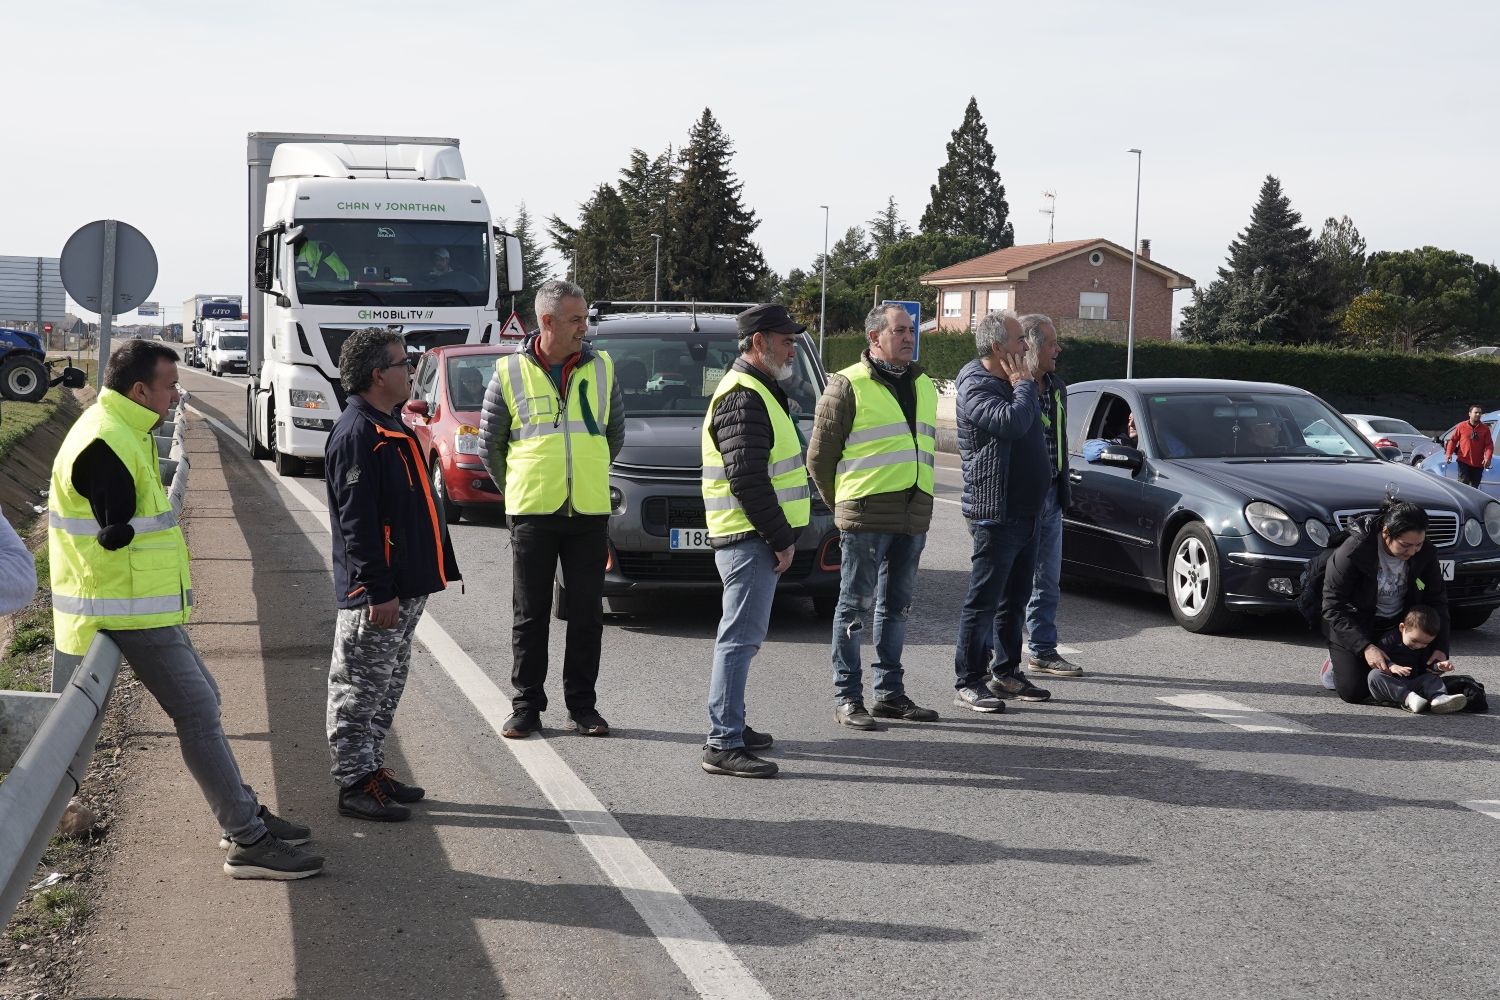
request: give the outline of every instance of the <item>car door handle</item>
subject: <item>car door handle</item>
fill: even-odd
[[[1068,479],[1072,483],[1082,483],[1082,473],[1079,471],[1070,470]]]

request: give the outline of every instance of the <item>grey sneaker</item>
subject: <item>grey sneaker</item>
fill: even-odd
[[[223,866],[225,873],[236,879],[293,880],[316,876],[324,870],[324,859],[287,843],[269,833],[252,845],[235,844],[230,848]]]
[[[862,703],[858,702],[848,702],[837,705],[835,709],[835,721],[841,725],[865,731],[872,731],[878,728],[875,720],[871,717]]]
[[[1002,677],[990,677],[986,682],[987,689],[1001,699],[1009,699],[1013,698],[1030,702],[1042,702],[1050,699],[1050,692],[1033,684],[1021,674]]]
[[[993,695],[984,686],[975,686],[957,690],[954,702],[956,706],[967,708],[973,711],[984,713],[999,713],[1004,711],[1005,705],[1001,700]]]
[[[1084,669],[1067,660],[1060,655],[1055,653],[1048,656],[1034,656],[1029,659],[1028,668],[1031,672],[1052,674],[1057,676],[1074,677],[1083,676]]]
[[[268,832],[290,846],[302,846],[311,840],[311,831],[309,827],[291,822],[272,813],[265,806],[261,804],[258,814]],[[235,845],[227,833],[222,833],[218,847],[227,850]]]

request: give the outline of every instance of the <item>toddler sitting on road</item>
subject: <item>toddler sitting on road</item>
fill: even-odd
[[[1429,664],[1429,649],[1441,627],[1437,611],[1423,605],[1412,606],[1397,626],[1381,637],[1377,644],[1390,661],[1384,669],[1371,669],[1368,682],[1372,694],[1379,701],[1397,704],[1414,713],[1429,711],[1441,714],[1461,711],[1468,701],[1463,693],[1449,694],[1440,675],[1454,669],[1450,660]]]

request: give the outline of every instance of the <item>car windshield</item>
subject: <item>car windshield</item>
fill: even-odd
[[[481,223],[468,223],[395,220],[298,220],[303,229],[295,251],[296,289],[302,304],[335,304],[432,306],[479,306],[487,301],[492,268],[489,227]]]
[[[1368,423],[1374,433],[1389,434],[1421,435],[1420,431],[1406,421],[1392,418],[1370,418]]]
[[[243,351],[247,349],[248,343],[248,335],[242,334],[238,335],[224,335],[219,338],[219,345],[221,350],[234,351]]]
[[[1321,401],[1311,396],[1269,393],[1201,393],[1153,394],[1145,397],[1151,432],[1159,454],[1169,458],[1277,458],[1302,456],[1379,459],[1372,447]]]
[[[736,336],[733,331],[651,335],[608,332],[608,324],[592,338],[595,347],[610,354],[615,366],[616,380],[622,391],[627,417],[691,414],[701,416],[721,379],[739,355]],[[821,389],[812,359],[804,341],[800,339],[791,377],[780,382],[789,398],[794,417],[811,420]]]
[[[477,354],[463,354],[448,358],[446,364],[446,381],[449,404],[455,411],[479,411],[482,407],[486,388],[495,369],[496,359],[503,356],[502,352]]]

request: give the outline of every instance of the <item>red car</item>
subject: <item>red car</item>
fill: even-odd
[[[478,427],[485,392],[497,359],[516,350],[515,344],[487,345],[438,345],[424,354],[414,376],[412,396],[402,409],[402,421],[414,432],[421,445],[434,496],[440,501],[447,523],[459,523],[465,510],[487,508],[498,514],[503,512],[503,497],[483,465]]]

